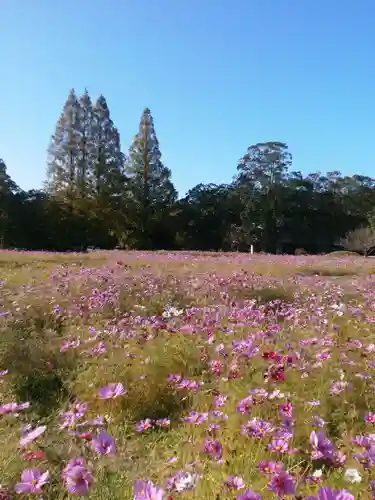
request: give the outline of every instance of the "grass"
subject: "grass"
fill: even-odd
[[[322,485],[338,490],[344,488],[358,499],[372,498],[369,489],[372,474],[364,466],[367,451],[352,440],[359,434],[373,440],[373,423],[364,420],[375,407],[373,372],[375,333],[373,270],[370,260],[343,254],[314,257],[207,253],[95,252],[88,254],[60,254],[3,252],[0,256],[1,281],[0,324],[0,403],[3,414],[0,418],[0,482],[4,498],[11,498],[24,470],[35,467],[50,474],[48,482],[41,487],[44,499],[70,499],[61,473],[71,459],[82,456],[93,479],[88,496],[95,500],[133,498],[133,482],[143,478],[166,490],[164,498],[211,499],[235,498],[243,492],[223,485],[231,475],[242,478],[246,487],[259,493],[263,499],[276,498],[269,485],[276,476],[268,476],[259,470],[261,460],[281,461],[296,490],[292,499],[316,495]],[[335,451],[318,458],[314,456],[311,437],[317,417],[325,421],[323,428]],[[270,423],[273,430],[261,438],[253,437],[245,425],[255,417]],[[25,426],[45,426],[44,432],[23,448],[19,445]],[[184,493],[168,489],[165,483],[181,471],[189,474]],[[122,384],[124,394],[108,399],[99,398],[100,390],[113,382]],[[95,447],[95,440],[102,430],[114,441],[116,450]],[[84,414],[76,413],[62,427],[63,415],[79,403],[86,404]],[[363,479],[357,484],[344,479],[347,468],[356,468]],[[4,404],[30,402],[30,407],[6,413]],[[282,434],[286,449],[280,454],[273,440]],[[320,484],[312,475],[318,469],[323,470]],[[291,403],[291,418],[285,418],[287,403]],[[217,446],[215,454],[207,439]]]

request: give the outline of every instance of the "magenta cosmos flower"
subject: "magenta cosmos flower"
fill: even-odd
[[[136,431],[141,433],[144,432],[153,427],[153,420],[147,418],[144,420],[142,420],[136,423]]]
[[[221,461],[223,453],[222,445],[221,444],[218,440],[209,438],[204,439],[203,447],[203,451],[207,454],[212,458],[218,461]]]
[[[268,484],[268,489],[277,495],[277,496],[282,497],[285,495],[294,495],[295,491],[295,487],[293,477],[285,471],[281,471],[273,476]]]
[[[284,402],[279,405],[279,411],[282,416],[292,417],[293,411],[293,406],[291,402],[287,401],[288,402]]]
[[[111,383],[106,386],[100,389],[99,392],[99,397],[102,399],[113,399],[125,394],[126,394],[126,391],[122,383]]]
[[[354,496],[345,490],[339,490],[335,491],[328,487],[323,487],[319,489],[318,494],[317,496],[309,496],[304,499],[306,500],[354,500]]]
[[[83,458],[76,458],[69,461],[67,465],[63,470],[62,477],[65,483],[69,493],[73,495],[80,496],[86,496],[93,481],[92,473],[86,468],[85,462]]]
[[[164,496],[164,490],[156,485],[150,480],[137,480],[134,484],[134,500],[163,500]]]
[[[21,475],[21,482],[16,483],[15,489],[16,493],[21,494],[36,493],[40,493],[42,486],[48,482],[49,472],[47,471],[43,473],[37,468],[33,468],[24,470]]]
[[[259,464],[259,469],[262,473],[270,475],[283,471],[283,467],[284,467],[282,462],[277,462],[265,460],[262,460]]]

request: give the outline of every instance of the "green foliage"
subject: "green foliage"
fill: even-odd
[[[367,217],[369,227],[373,230],[375,231],[375,206],[369,213]]]
[[[124,156],[121,151],[120,136],[118,130],[114,125],[110,115],[109,107],[104,96],[100,95],[96,102],[93,112],[93,136],[94,158],[92,170],[89,173],[90,177],[89,181],[91,185],[90,187],[100,209],[113,208],[118,209],[116,203],[116,199],[124,195],[125,189],[124,160]]]
[[[129,157],[126,167],[126,172],[128,177],[129,199],[129,205],[131,210],[132,218],[128,225],[128,238],[136,240],[141,248],[152,249],[157,241],[157,248],[163,247],[164,242],[170,243],[167,230],[170,217],[170,208],[178,196],[171,180],[171,171],[162,163],[159,145],[154,126],[153,118],[149,109],[145,107],[140,121],[139,130],[132,143],[129,150]]]
[[[186,377],[199,377],[202,373],[204,366],[203,362],[197,357],[197,353],[192,347],[190,342],[179,339],[174,340],[169,338],[167,343],[165,338],[160,337],[151,348],[145,346],[144,356],[149,359],[149,363],[144,367],[144,380],[134,383],[139,377],[138,373],[128,372],[127,386],[131,388],[126,401],[126,407],[135,421],[147,418],[170,418],[177,422],[182,413],[189,405],[189,398],[184,391],[176,391],[168,380],[170,374],[176,373]]]
[[[288,169],[292,161],[292,157],[288,150],[287,144],[274,141],[272,142],[259,143],[249,147],[246,153],[240,161],[237,167],[238,173],[237,183],[242,192],[244,203],[244,209],[241,214],[242,225],[249,243],[260,241],[267,252],[275,252],[278,247],[277,237],[283,220],[282,201],[282,191],[280,187],[285,181]],[[259,210],[259,201],[262,205],[262,210]]]
[[[72,204],[77,193],[77,178],[79,183],[83,182],[79,178],[81,166],[80,165],[80,106],[74,89],[72,89],[64,105],[62,113],[58,121],[54,135],[52,136],[50,145],[48,151],[48,166],[46,187],[49,192],[60,197],[68,203]]]
[[[21,320],[11,322],[2,333],[2,345],[0,351],[0,365],[9,367],[10,374],[9,383],[11,391],[19,401],[27,401],[31,403],[33,412],[42,417],[47,417],[69,397],[69,384],[73,377],[77,362],[73,353],[60,353],[60,345],[63,326],[58,319],[53,319],[49,314],[43,314],[41,310],[35,309],[33,313],[29,312],[27,316]],[[27,360],[27,362],[20,362],[20,360]]]

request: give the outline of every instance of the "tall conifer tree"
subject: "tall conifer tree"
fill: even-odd
[[[133,211],[136,215],[136,227],[139,234],[140,245],[147,248],[151,245],[152,231],[152,227],[153,223],[158,216],[162,215],[165,210],[171,207],[176,199],[177,194],[171,179],[171,171],[162,163],[159,142],[156,135],[153,118],[149,109],[145,108],[142,114],[138,131],[129,150],[129,157],[126,172],[129,179],[130,195]]]
[[[69,203],[69,205],[73,205],[77,195],[77,176],[79,171],[80,153],[80,141],[81,133],[79,104],[74,89],[72,89],[65,104],[61,115],[56,126],[56,130],[51,139],[50,145],[48,149],[48,166],[46,187],[49,193],[53,195],[61,198]]]

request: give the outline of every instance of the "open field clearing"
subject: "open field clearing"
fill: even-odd
[[[0,466],[1,500],[21,496],[57,500],[83,495],[96,500],[227,499],[252,500],[282,498],[332,500],[375,499],[375,260],[343,255],[310,257],[201,253],[93,252],[86,254],[0,252]]]

